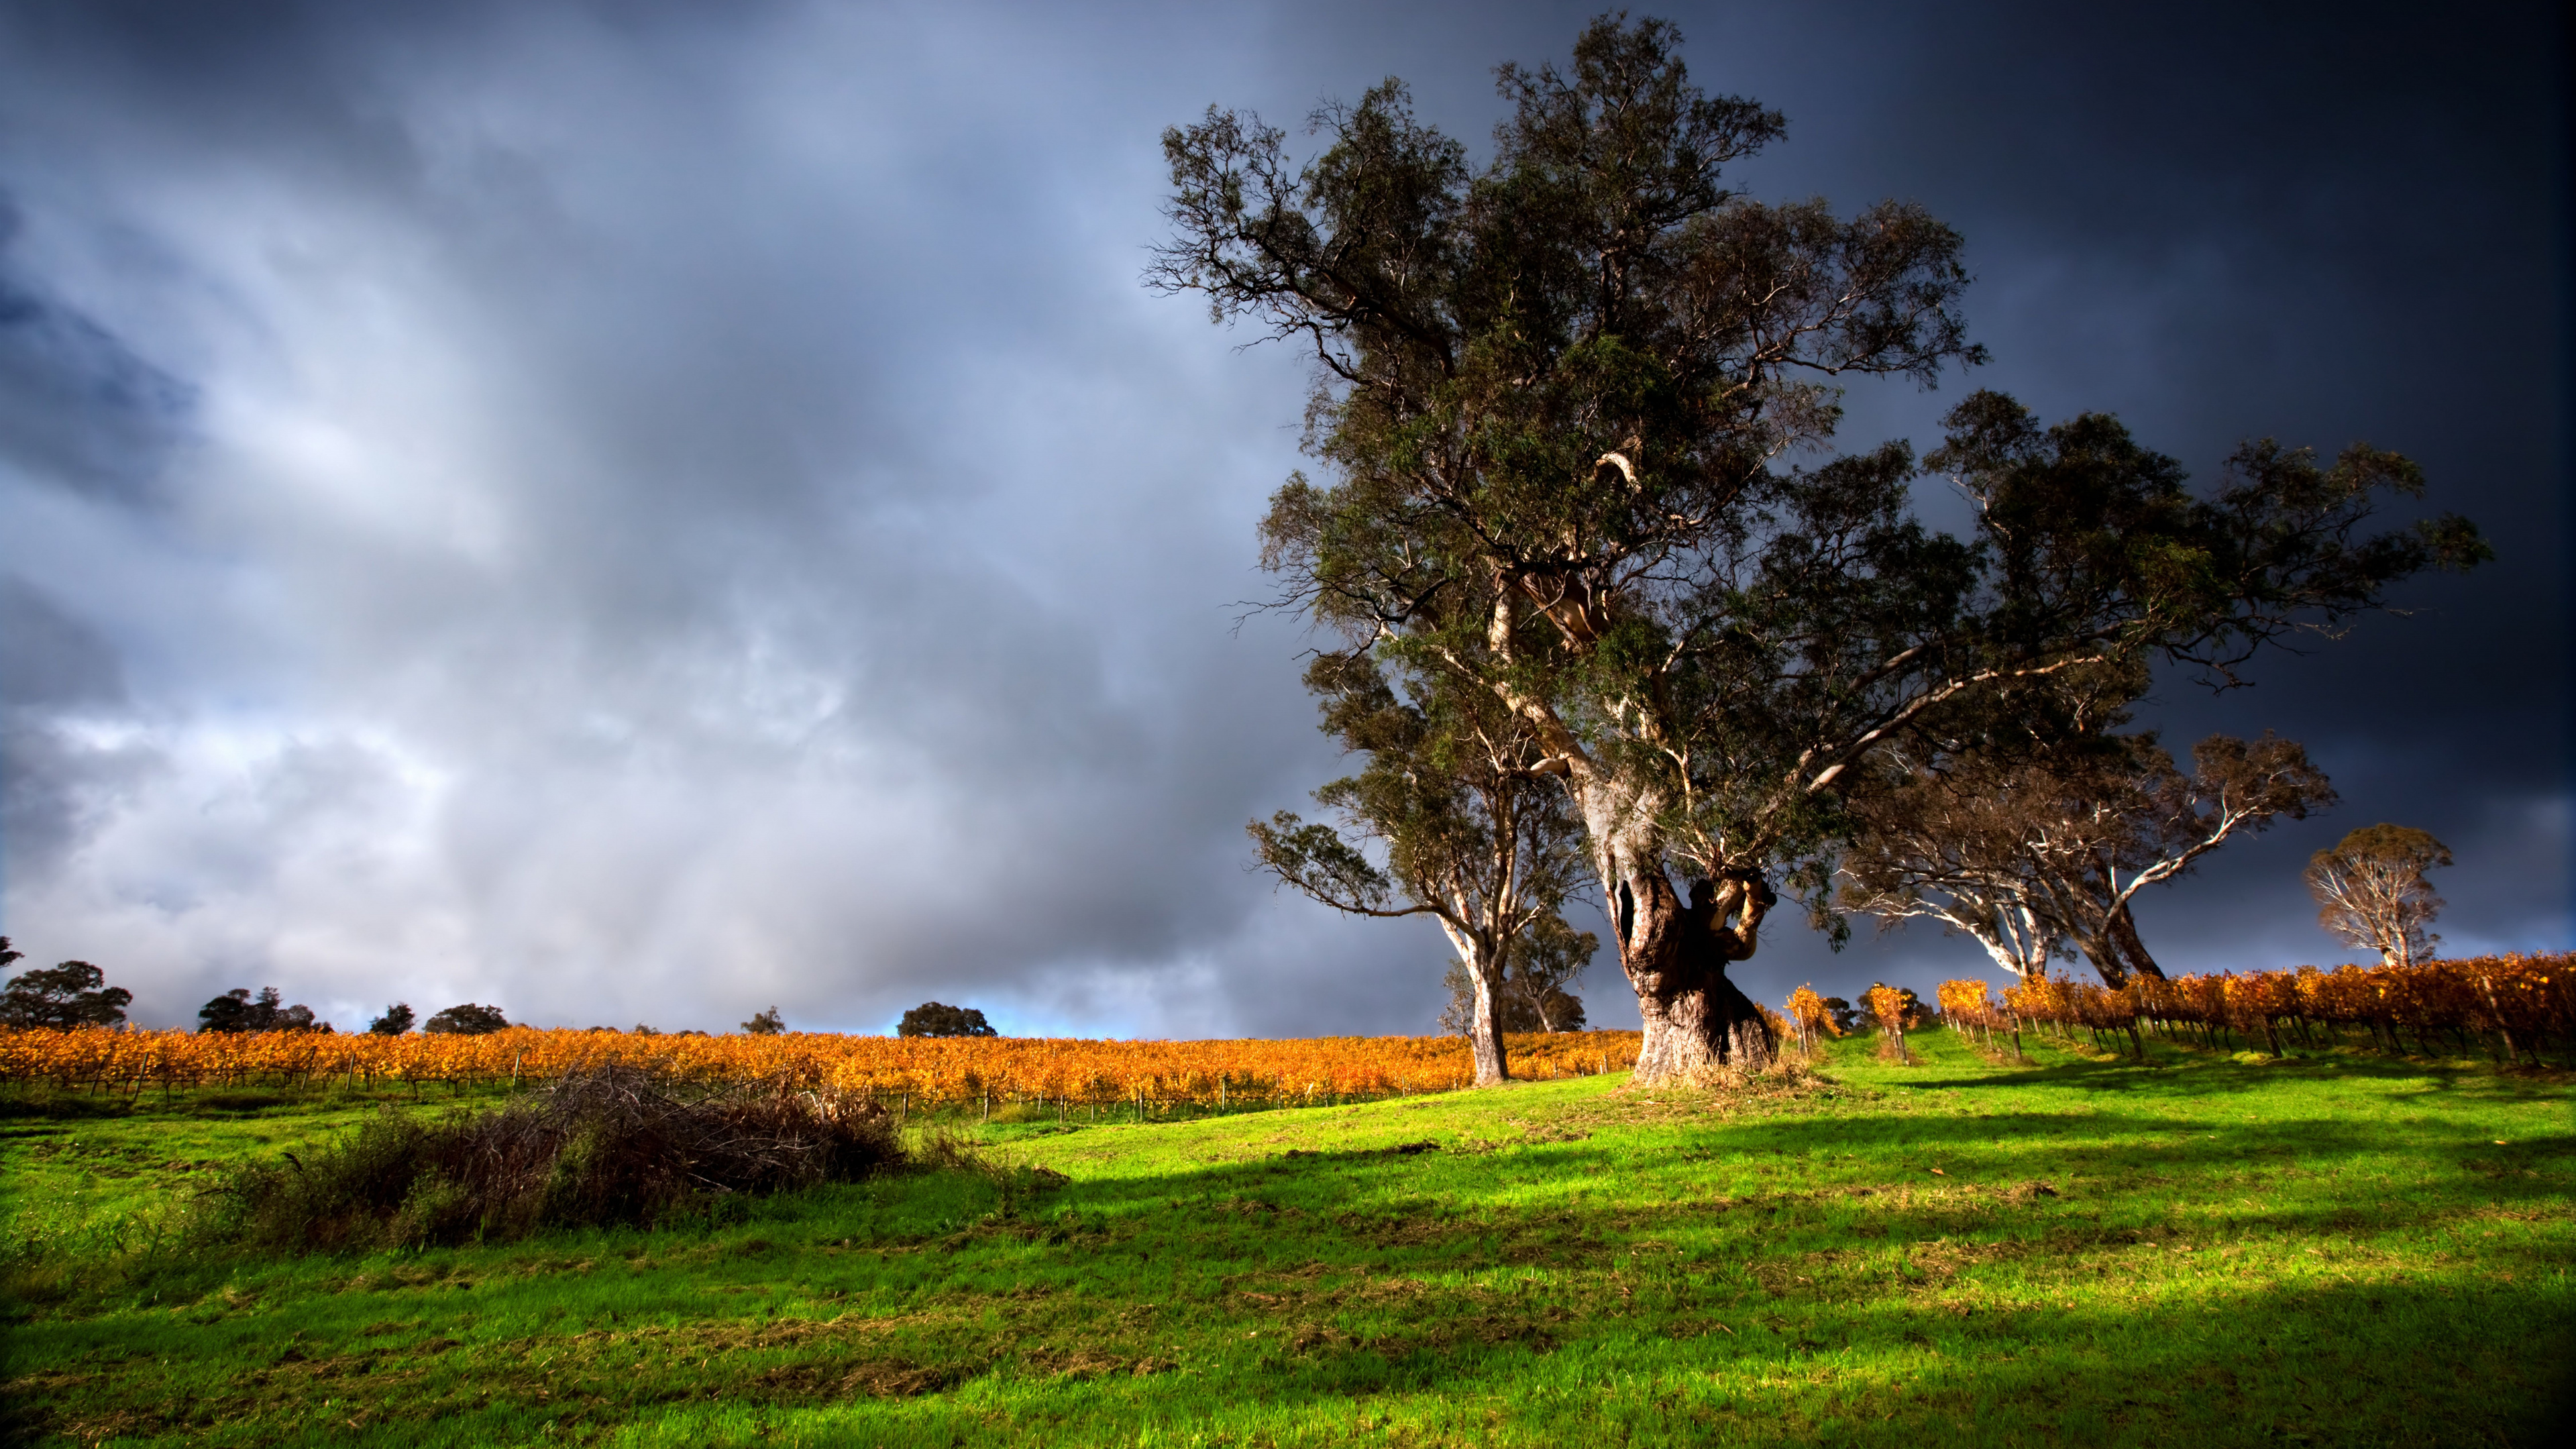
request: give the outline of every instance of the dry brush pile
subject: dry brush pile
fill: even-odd
[[[891,1114],[862,1097],[829,1089],[797,1091],[770,1083],[692,1086],[642,1068],[607,1065],[572,1074],[487,1112],[456,1112],[432,1122],[388,1109],[333,1147],[243,1167],[215,1192],[200,1231],[212,1239],[284,1251],[338,1251],[518,1238],[542,1228],[623,1224],[648,1226],[722,1197],[773,1193],[863,1177],[906,1161]]]

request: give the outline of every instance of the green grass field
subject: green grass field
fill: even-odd
[[[1612,1076],[1422,1098],[1141,1126],[1002,1123],[974,1130],[1005,1170],[917,1173],[764,1202],[673,1230],[566,1233],[508,1246],[279,1261],[186,1251],[174,1215],[228,1161],[329,1138],[371,1107],[357,1099],[208,1094],[110,1111],[83,1097],[6,1101],[7,1401],[13,1433],[31,1443],[1216,1444],[2488,1445],[2549,1443],[2576,1336],[2576,1124],[2570,1080],[2340,1054],[2272,1063],[2162,1047],[2147,1067],[2033,1043],[2034,1066],[1999,1067],[1936,1031],[1907,1067],[1840,1043],[1815,1082],[1727,1095],[1643,1092]]]

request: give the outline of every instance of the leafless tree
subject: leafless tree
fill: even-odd
[[[2076,741],[2021,759],[1983,755],[1908,770],[1886,791],[1855,804],[1864,828],[1845,865],[1847,906],[1883,920],[1932,919],[1975,938],[1999,964],[2025,978],[2041,974],[2052,955],[2080,953],[2114,987],[2136,974],[2164,975],[2138,936],[2131,905],[2144,887],[2176,879],[2232,837],[2261,831],[2278,817],[2301,818],[2334,802],[2332,787],[2298,743],[2267,734],[2252,742],[2215,734],[2195,747],[2193,773],[2185,775],[2148,734]]]
[[[2424,872],[2453,864],[2450,851],[2427,831],[2383,823],[2350,831],[2334,848],[2313,855],[2305,877],[2321,904],[2320,925],[2354,947],[2380,951],[2383,964],[2406,965],[2432,958],[2440,938],[2427,929],[2444,902],[2433,894]]]

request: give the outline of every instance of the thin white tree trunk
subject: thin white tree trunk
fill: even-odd
[[[1493,1086],[1508,1081],[1508,1066],[1496,1002],[1496,990],[1501,962],[1500,953],[1444,917],[1440,921],[1469,977],[1473,1008],[1468,1034],[1475,1071],[1475,1086]]]

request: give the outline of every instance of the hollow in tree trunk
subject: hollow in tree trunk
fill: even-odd
[[[1610,774],[1578,778],[1572,787],[1587,830],[1625,974],[1637,995],[1644,1033],[1633,1081],[1645,1085],[1725,1066],[1755,1071],[1775,1061],[1778,1043],[1758,1007],[1727,977],[1727,963],[1753,955],[1761,919],[1777,897],[1756,871],[1738,870],[1694,883],[1691,903],[1685,906],[1665,875],[1663,841],[1656,823],[1661,801]]]
[[[1777,898],[1759,878],[1694,882],[1692,903],[1683,905],[1659,869],[1650,869],[1622,878],[1613,890],[1614,925],[1618,931],[1623,969],[1637,991],[1644,1032],[1634,1079],[1643,1085],[1725,1066],[1754,1071],[1774,1061],[1778,1043],[1757,1006],[1727,977],[1727,964],[1753,954],[1761,916]]]

